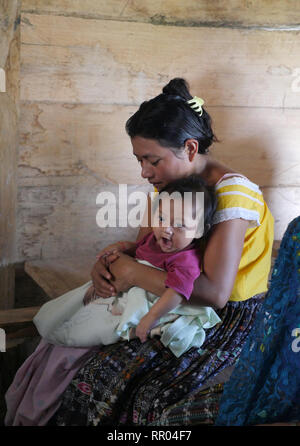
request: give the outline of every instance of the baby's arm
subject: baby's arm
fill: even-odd
[[[145,342],[147,340],[147,336],[150,331],[155,325],[158,320],[179,305],[182,301],[184,299],[183,296],[171,288],[167,288],[166,290],[156,303],[155,303],[149,311],[140,321],[136,329],[136,336],[140,338],[141,342]]]

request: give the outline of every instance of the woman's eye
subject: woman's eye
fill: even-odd
[[[185,226],[181,223],[175,223],[174,226],[174,228],[183,229],[184,227]]]
[[[155,166],[159,163],[160,159],[156,161],[152,163],[150,163],[154,166]]]

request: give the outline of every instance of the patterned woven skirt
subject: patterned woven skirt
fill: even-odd
[[[50,425],[80,426],[121,425],[148,425],[152,426],[213,424],[218,413],[219,402],[223,391],[223,384],[219,381],[222,374],[234,366],[251,329],[257,312],[261,307],[265,294],[261,294],[243,302],[228,302],[224,308],[218,311],[221,321],[218,325],[206,331],[206,339],[201,349],[193,348],[177,359],[169,349],[164,347],[158,338],[153,338],[142,344],[138,338],[128,342],[120,342],[104,347],[94,353],[84,367],[80,369],[64,393],[59,409],[49,422]]]

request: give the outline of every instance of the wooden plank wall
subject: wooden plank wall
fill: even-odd
[[[17,187],[17,160],[18,138],[19,94],[20,43],[20,3],[16,0],[0,1],[0,67],[5,73],[5,77],[6,81],[3,89],[0,93],[0,310],[12,308],[14,304],[14,263],[16,260],[16,209]]]
[[[96,195],[103,190],[118,191],[118,183],[129,183],[131,192],[141,185],[147,187],[140,177],[138,165],[132,156],[130,143],[124,129],[125,122],[142,101],[159,93],[162,87],[174,76],[186,77],[193,93],[204,98],[214,123],[215,131],[221,143],[215,145],[212,152],[219,160],[243,173],[261,186],[275,218],[275,238],[280,239],[289,221],[300,213],[300,149],[300,57],[300,5],[297,0],[249,1],[151,0],[22,0],[21,57],[21,106],[18,214],[18,259],[42,259],[93,253],[109,242],[121,238],[135,238],[135,228],[102,230],[96,226]]]

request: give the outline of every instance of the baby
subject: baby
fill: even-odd
[[[104,256],[122,251],[135,256],[137,261],[166,271],[165,290],[161,296],[156,296],[137,287],[133,287],[127,292],[112,298],[99,298],[90,282],[68,294],[56,299],[56,305],[65,302],[59,310],[57,306],[56,314],[60,313],[60,323],[45,332],[42,325],[47,315],[42,308],[34,320],[41,334],[50,342],[78,346],[83,346],[113,343],[120,339],[130,339],[134,333],[144,343],[154,327],[160,326],[161,341],[170,348],[178,356],[192,346],[200,346],[205,339],[204,328],[209,328],[221,321],[213,309],[208,307],[198,307],[184,304],[191,296],[194,282],[201,272],[201,244],[208,233],[216,206],[216,198],[213,190],[209,188],[195,175],[167,184],[153,201],[153,218],[152,231],[138,242],[119,242],[108,247]],[[79,309],[66,310],[71,299],[77,301],[76,297],[89,285]],[[54,307],[54,300],[44,305]],[[66,315],[64,320],[61,316],[61,310]],[[46,323],[49,328],[49,319]]]

